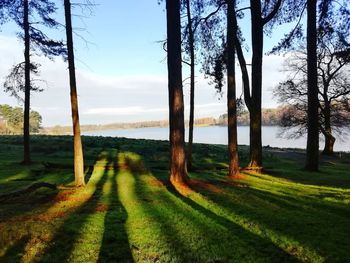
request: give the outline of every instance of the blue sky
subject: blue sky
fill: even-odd
[[[160,5],[155,0],[150,1],[138,0],[117,1],[113,0],[97,1],[92,16],[82,20],[76,16],[73,22],[76,27],[85,27],[86,31],[76,31],[87,40],[88,44],[78,37],[75,38],[78,89],[81,118],[82,124],[91,124],[121,122],[131,122],[145,120],[159,120],[168,118],[167,103],[167,80],[166,55],[158,41],[166,39],[166,24],[164,3]],[[43,116],[43,125],[70,125],[69,91],[67,71],[67,66],[61,59],[51,62],[43,58],[35,58],[42,66],[42,78],[47,81],[44,92],[39,94],[33,94],[32,108],[39,111]],[[226,112],[225,96],[220,100],[213,87],[208,85],[208,81],[203,78],[202,74],[197,73],[196,107],[197,105],[196,117],[217,116]],[[12,64],[17,63],[23,60],[23,46],[14,36],[15,26],[11,25],[4,25],[0,34],[0,53],[3,57],[0,67],[0,80],[2,81]],[[271,98],[271,90],[281,79],[283,74],[279,71],[282,67],[283,58],[278,56],[264,57],[264,94],[263,103],[264,107],[274,107],[278,104]],[[17,101],[11,98],[0,89],[0,104],[7,103],[13,105],[18,105]],[[186,117],[188,114],[189,86],[185,84],[184,88]],[[249,41],[249,23],[248,18],[242,25],[245,29],[246,37]],[[62,29],[51,34],[61,37],[65,37]],[[266,49],[271,47],[271,40],[266,38]],[[187,77],[187,67],[183,66],[184,78]],[[238,76],[238,86],[240,86],[240,77]],[[283,34],[278,31],[278,38]],[[62,17],[62,11],[57,15]],[[75,13],[81,11],[76,8]],[[88,12],[84,15],[89,16]]]
[[[85,19],[86,27],[89,34],[84,34],[88,40],[93,43],[89,46],[89,50],[85,50],[80,53],[81,58],[95,73],[119,75],[132,75],[136,73],[149,74],[162,74],[166,73],[165,63],[161,63],[165,56],[160,44],[156,42],[166,38],[165,29],[165,14],[163,5],[158,5],[156,1],[142,1],[138,0],[118,1],[110,0],[95,2],[99,4],[94,9],[94,15],[89,19]],[[78,39],[80,46],[84,49],[85,44]]]

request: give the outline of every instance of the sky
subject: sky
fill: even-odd
[[[156,0],[150,1],[131,0],[125,1],[118,1],[110,0],[100,1],[96,0],[96,4],[91,15],[88,11],[83,14],[84,18],[75,16],[73,22],[76,28],[75,43],[77,79],[81,124],[99,124],[153,120],[163,120],[168,118],[167,68],[166,61],[166,55],[159,41],[166,39],[166,24],[164,3],[159,5]],[[66,125],[71,125],[68,73],[66,63],[59,58],[53,61],[41,57],[34,60],[41,64],[41,79],[46,80],[43,85],[44,91],[40,93],[32,93],[31,107],[43,116],[43,126]],[[196,75],[195,110],[195,117],[217,117],[226,112],[225,92],[221,98],[199,71]],[[23,44],[14,36],[17,29],[13,24],[4,24],[0,32],[0,53],[2,57],[0,67],[0,87],[13,64],[23,61]],[[284,56],[264,56],[263,81],[263,108],[277,107],[276,101],[272,96],[272,90],[284,77],[282,71]],[[0,88],[0,104],[8,104],[14,106],[23,106],[11,97]],[[189,85],[184,84],[185,116],[189,116]],[[278,31],[278,36],[271,39],[266,39],[265,46],[267,50],[283,34]],[[59,38],[64,38],[63,28],[49,34]],[[238,94],[241,94],[241,78],[237,75]],[[188,77],[188,67],[183,65],[183,78]],[[249,23],[244,23],[243,27],[249,33]],[[63,21],[63,14],[60,10],[57,17]],[[79,13],[80,9],[75,9],[75,14]]]

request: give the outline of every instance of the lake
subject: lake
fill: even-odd
[[[84,132],[83,135],[98,136],[124,137],[128,138],[145,139],[168,140],[168,136],[169,128],[140,128],[138,129],[111,130]],[[264,126],[262,129],[262,135],[263,145],[266,146],[286,148],[306,148],[306,137],[290,140],[278,137],[279,127],[273,126]],[[227,144],[227,127],[219,126],[211,126],[207,127],[194,127],[194,142],[198,143],[219,144]],[[238,144],[243,145],[249,145],[249,126],[238,126]],[[337,140],[334,147],[335,151],[350,151],[350,145],[349,136],[342,140],[344,141]],[[320,142],[320,149],[323,149],[324,143],[322,139]],[[323,139],[323,135],[319,137]],[[347,133],[350,133],[349,129]],[[187,134],[186,139],[187,141]]]

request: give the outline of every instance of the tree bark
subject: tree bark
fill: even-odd
[[[318,171],[319,159],[319,142],[318,119],[318,98],[317,75],[317,22],[316,20],[317,0],[308,0],[307,3],[307,59],[308,93],[308,115],[307,126],[308,130],[307,139],[306,160],[305,169],[309,171]]]
[[[187,154],[187,167],[189,171],[192,170],[192,157],[193,141],[194,113],[195,81],[195,59],[194,40],[194,36],[192,19],[191,12],[190,4],[190,0],[186,1],[187,16],[188,22],[189,43],[190,63],[190,106],[189,129],[189,134]]]
[[[323,113],[324,117],[324,130],[322,130],[323,134],[325,138],[325,142],[324,149],[322,153],[322,154],[327,155],[332,155],[334,152],[334,144],[336,140],[334,136],[332,134],[331,119],[331,114],[330,103],[327,101],[326,100],[324,107]]]
[[[24,34],[25,48],[24,52],[25,64],[25,88],[24,111],[24,117],[23,132],[24,152],[24,156],[23,163],[28,166],[31,162],[30,149],[30,92],[31,88],[30,77],[30,35],[29,30],[30,26],[29,21],[29,0],[24,0],[23,5],[24,3],[24,15],[23,20]]]
[[[324,149],[322,153],[322,154],[327,155],[333,155],[334,153],[334,144],[336,140],[334,136],[332,135],[331,131],[328,131],[325,135],[325,144]]]
[[[70,0],[64,0],[65,15],[67,44],[69,70],[70,88],[71,107],[73,126],[74,148],[74,165],[75,185],[78,187],[85,185],[84,170],[84,164],[82,144],[81,140],[80,127],[78,105],[77,91],[76,84],[75,66],[74,57],[74,49],[72,32],[71,9],[71,5]]]
[[[252,72],[251,70],[252,78],[252,95],[250,115],[250,161],[248,167],[251,168],[260,170],[262,166],[262,149],[261,126],[261,110],[262,98],[261,100],[262,92],[262,78],[263,44],[263,21],[261,17],[261,1],[250,0],[251,7],[252,33],[252,49],[253,53],[252,60]]]
[[[184,140],[184,107],[183,98],[182,75],[181,37],[180,8],[180,0],[166,0],[167,26],[168,63],[168,81],[169,103],[169,118],[170,130],[169,134],[170,146],[170,181],[174,184],[186,184],[188,180],[186,165],[186,158]]]
[[[237,33],[237,25],[235,22],[235,1],[228,0],[227,5],[227,51],[228,55],[227,68],[227,96],[228,118],[228,139],[229,161],[229,177],[236,177],[239,173],[238,147],[237,146],[237,119],[236,96],[236,90],[235,67],[235,37]]]

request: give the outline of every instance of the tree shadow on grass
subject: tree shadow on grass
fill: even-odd
[[[5,200],[1,200],[0,207],[0,222],[12,219],[19,215],[21,216],[30,215],[34,210],[40,209],[41,211],[45,211],[53,205],[53,202],[60,192],[56,190],[46,189],[40,189],[28,194],[22,195]],[[88,182],[91,178],[94,166],[88,166],[85,170],[85,181]],[[19,187],[19,189],[23,189],[29,186],[27,181],[26,183],[27,185]],[[50,167],[43,171],[44,174],[50,171]],[[65,188],[69,188],[74,189],[74,186],[65,186]],[[39,178],[33,178],[36,180]]]
[[[65,219],[62,225],[57,229],[55,234],[48,248],[44,253],[40,261],[41,262],[67,262],[70,257],[72,252],[74,249],[74,244],[78,239],[80,235],[82,229],[84,225],[87,221],[89,216],[94,213],[99,201],[102,191],[103,186],[107,179],[107,171],[104,171],[101,179],[97,182],[95,191],[88,200]]]
[[[170,183],[167,186],[168,191],[188,205],[190,206],[212,220],[216,222],[227,229],[231,233],[236,236],[241,241],[240,245],[248,251],[248,247],[249,248],[254,251],[250,251],[249,254],[255,254],[256,258],[263,259],[268,262],[298,262],[298,259],[289,254],[269,240],[258,235],[246,229],[232,221],[223,216],[219,215],[213,211],[197,203],[190,198],[180,194]]]
[[[130,249],[128,238],[125,227],[125,223],[127,219],[127,213],[124,207],[121,203],[118,195],[117,188],[117,165],[114,164],[115,169],[113,175],[111,179],[111,190],[108,198],[109,206],[106,214],[104,220],[104,231],[103,235],[101,248],[99,253],[98,262],[133,262],[133,258]]]
[[[266,229],[275,233],[267,232],[263,233],[266,239],[271,239],[277,236],[281,237],[288,242],[280,244],[285,247],[289,245],[292,253],[303,253],[303,250],[309,250],[308,255],[310,261],[313,256],[325,258],[323,259],[327,261],[348,262],[350,258],[348,254],[348,247],[350,243],[350,208],[344,204],[327,204],[315,198],[310,198],[284,195],[280,195],[269,192],[247,187],[243,188],[235,187],[232,184],[231,189],[227,188],[220,194],[212,192],[199,188],[194,188],[195,191],[200,193],[208,200],[229,213],[231,212],[243,217],[252,222],[256,222],[261,228]],[[230,194],[224,194],[227,190]]]
[[[141,170],[136,167],[143,167],[139,162],[134,163],[130,159],[128,162],[128,168],[135,182],[135,195],[152,223],[160,227],[161,235],[163,242],[167,242],[168,248],[159,249],[160,257],[167,253],[171,255],[175,262],[233,262],[237,261],[264,262],[298,262],[298,260],[281,249],[270,241],[248,231],[237,224],[223,217],[216,214],[210,210],[181,195],[171,185],[167,185],[158,191],[152,192],[142,177],[144,176],[153,177],[153,175],[144,175]],[[158,177],[164,179],[164,174],[158,175],[154,180]],[[164,258],[160,258],[159,261],[164,261]]]
[[[103,168],[100,164],[96,169],[103,169],[101,178],[96,183],[95,190],[89,199],[66,218],[55,234],[50,245],[39,262],[65,262],[70,261],[89,262],[93,261],[104,262],[132,262],[132,258],[124,224],[127,217],[125,210],[118,199],[116,189],[117,189],[116,182],[117,167],[114,162],[113,156],[108,155],[106,163]]]
[[[277,153],[275,157],[273,152],[271,153],[272,157],[265,159],[265,173],[274,177],[288,180],[292,182],[309,185],[333,187],[338,188],[350,188],[350,174],[348,173],[349,167],[349,163],[344,162],[344,159],[336,156],[330,157],[321,155],[319,172],[308,172],[304,169],[303,165],[305,153],[304,152],[300,153],[298,151],[288,150],[278,151],[282,153]],[[295,155],[300,155],[302,159],[293,157]]]

